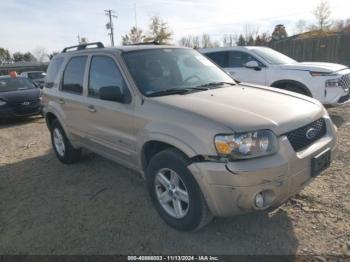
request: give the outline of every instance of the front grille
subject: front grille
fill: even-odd
[[[340,81],[340,85],[342,86],[344,90],[346,90],[350,88],[350,74],[348,74],[343,76],[342,76]]]
[[[40,100],[31,100],[33,101],[28,101],[27,100],[28,104],[23,104],[23,102],[17,103],[16,104],[15,108],[14,106],[14,111],[13,111],[15,115],[20,116],[32,115],[38,113],[40,110]]]
[[[323,137],[326,133],[326,125],[325,121],[322,117],[321,119],[307,125],[285,134],[287,137],[294,150],[297,152],[307,147],[319,139]]]
[[[40,103],[40,99],[36,99],[38,100],[23,101],[21,102],[17,102],[13,105],[18,106],[38,106]],[[28,103],[24,105],[23,103]]]

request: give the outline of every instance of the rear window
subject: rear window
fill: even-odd
[[[228,67],[228,52],[224,51],[221,51],[219,52],[205,53],[204,55],[208,57],[210,59],[215,63],[221,67],[224,68]]]
[[[15,91],[23,90],[32,89],[36,88],[34,84],[29,80],[25,78],[21,78],[17,77],[19,78],[5,78],[1,79],[0,77],[0,92],[4,92]]]
[[[46,74],[43,72],[31,72],[33,73],[28,73],[28,78],[33,79],[31,80],[41,79],[45,78]]]
[[[82,94],[83,89],[83,85],[84,75],[87,59],[87,56],[78,56],[72,58],[67,65],[64,73],[62,87],[62,91],[64,91],[77,94]]]
[[[46,82],[45,86],[48,87],[52,87],[59,71],[61,67],[64,60],[63,58],[56,58],[52,59],[48,68],[46,78]]]

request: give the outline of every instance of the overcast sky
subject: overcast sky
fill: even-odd
[[[290,35],[295,31],[295,24],[299,19],[303,19],[310,23],[315,22],[312,12],[319,1],[315,0],[245,0],[241,1],[225,0],[99,0],[91,1],[87,0],[1,0],[1,9],[0,22],[1,28],[0,47],[8,48],[11,52],[18,51],[31,51],[38,46],[45,47],[48,51],[59,50],[66,46],[77,44],[77,35],[85,37],[90,41],[101,41],[108,45],[109,39],[105,26],[107,19],[104,13],[104,9],[114,9],[119,18],[114,21],[115,27],[116,43],[120,43],[121,35],[126,33],[136,22],[140,28],[146,28],[151,16],[160,15],[169,25],[174,34],[174,42],[176,43],[180,37],[190,34],[197,35],[208,32],[214,39],[222,39],[223,34],[240,33],[245,23],[254,26],[259,26],[260,31],[272,31],[275,24],[285,24]],[[333,19],[344,19],[350,17],[350,0],[330,0]],[[136,20],[135,17],[135,5],[136,7]]]

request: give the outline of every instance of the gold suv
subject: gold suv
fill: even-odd
[[[263,210],[278,206],[297,193],[329,166],[336,146],[336,129],[323,106],[316,100],[299,94],[261,86],[238,84],[221,69],[195,50],[169,46],[143,45],[125,46],[117,48],[104,48],[100,42],[66,48],[53,58],[48,69],[43,95],[44,111],[52,139],[53,148],[59,160],[68,165],[79,160],[82,148],[90,150],[139,172],[145,177],[151,198],[157,211],[166,223],[179,230],[193,230],[207,224],[213,216],[231,216],[247,212]]]

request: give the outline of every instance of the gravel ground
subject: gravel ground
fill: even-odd
[[[296,197],[272,213],[257,213],[226,219],[216,219],[208,226],[197,232],[189,233],[181,233],[170,228],[160,219],[150,203],[143,181],[138,174],[91,153],[85,153],[82,161],[75,165],[67,166],[58,162],[51,149],[49,134],[42,118],[32,118],[27,120],[6,122],[0,125],[0,254],[171,254],[310,254],[322,256],[350,254],[350,199],[349,195],[350,181],[350,106],[328,110],[339,129],[339,152],[332,166]]]

